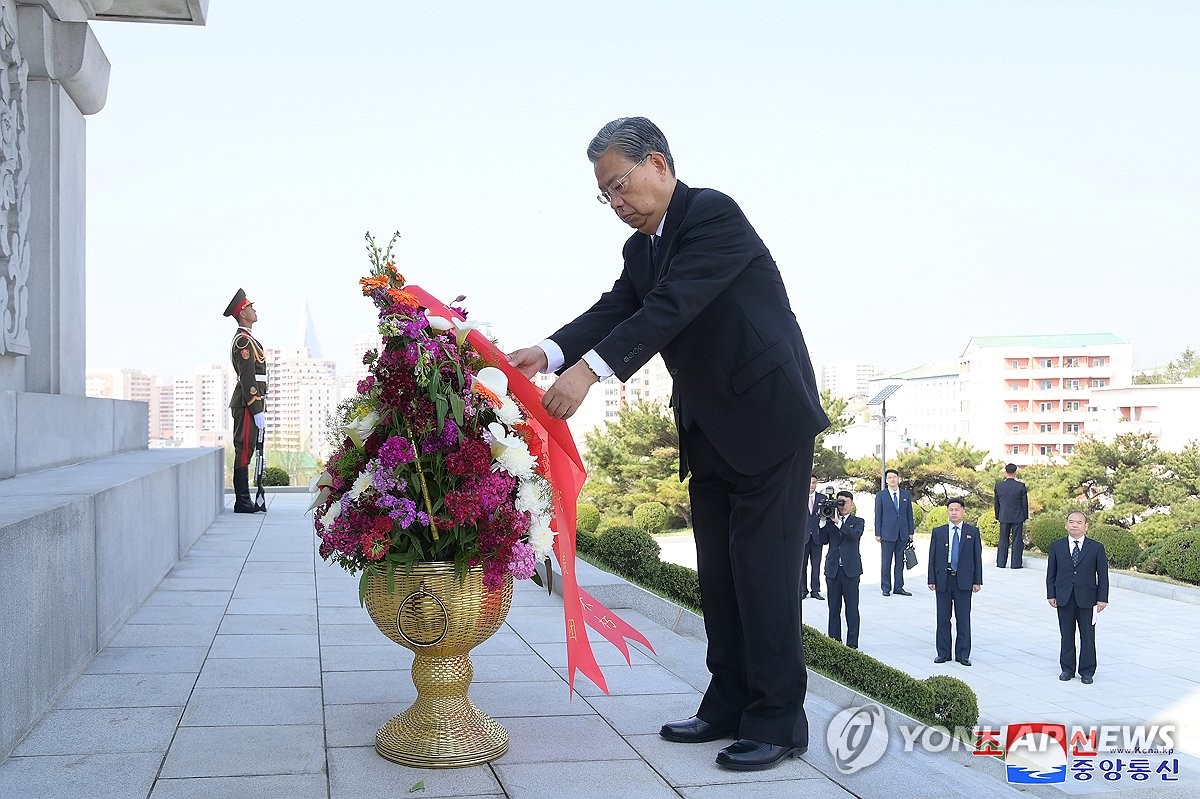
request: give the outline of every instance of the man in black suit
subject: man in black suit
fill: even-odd
[[[836,640],[841,640],[841,609],[844,601],[846,621],[846,645],[854,649],[858,648],[860,624],[859,603],[859,583],[863,571],[860,550],[861,538],[865,529],[865,521],[853,514],[855,509],[853,495],[850,491],[839,491],[837,497],[845,501],[833,519],[821,518],[819,524],[820,542],[829,545],[824,567],[829,603],[828,636]]]
[[[690,494],[711,679],[695,717],[664,725],[659,734],[671,741],[699,743],[737,735],[738,740],[718,753],[717,764],[742,771],[767,768],[808,748],[808,722],[803,708],[807,681],[801,634],[800,568],[806,517],[803,488],[810,481],[815,435],[827,426],[808,353],[775,261],[736,203],[716,190],[690,188],[677,179],[666,137],[648,118],[617,119],[602,128],[587,149],[603,202],[636,231],[623,246],[623,270],[614,284],[590,309],[536,346],[510,353],[510,362],[527,375],[549,370],[561,374],[542,400],[550,414],[565,419],[575,411],[593,383],[612,374],[625,381],[660,351],[673,379],[672,405],[680,436],[680,476],[691,473]]]
[[[1018,569],[1023,568],[1024,537],[1022,524],[1029,518],[1028,505],[1028,494],[1026,485],[1015,478],[1018,467],[1010,462],[1005,468],[1005,478],[996,484],[994,492],[994,506],[995,516],[1000,525],[1000,534],[997,555],[997,568],[1005,568],[1011,541],[1011,568]]]
[[[1060,631],[1060,681],[1070,681],[1078,669],[1083,684],[1092,684],[1097,664],[1093,607],[1096,613],[1102,612],[1108,604],[1109,588],[1107,555],[1103,544],[1086,536],[1088,525],[1087,517],[1081,512],[1071,512],[1066,521],[1067,537],[1057,539],[1051,544],[1048,556],[1046,585],[1049,605],[1057,609]],[[1079,634],[1080,646],[1077,663],[1075,642],[1076,628]]]
[[[808,516],[802,556],[801,579],[802,587],[807,575],[811,572],[811,596],[819,601],[824,599],[820,592],[820,577],[822,544],[819,533],[819,527],[821,520],[817,511],[816,503],[820,500],[821,496],[817,491],[817,479],[813,476],[810,480],[810,490],[808,498]],[[810,590],[803,590],[802,599],[810,595]]]
[[[915,526],[912,508],[912,497],[910,491],[899,488],[899,476],[897,470],[889,469],[885,471],[885,487],[876,495],[874,519],[875,538],[881,545],[881,587],[883,596],[889,596],[893,593],[903,596],[912,596],[904,587],[904,551],[913,540]]]
[[[950,623],[952,610],[957,623],[954,650],[954,660],[965,666],[970,666],[971,638],[970,616],[972,595],[982,588],[982,544],[978,528],[963,521],[965,508],[962,500],[952,498],[947,505],[948,523],[932,530],[928,559],[928,588],[936,593],[937,621],[935,640],[937,654],[934,663],[946,663],[951,657],[951,638]]]

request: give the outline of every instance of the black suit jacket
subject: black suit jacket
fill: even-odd
[[[1071,556],[1070,536],[1052,541],[1048,555],[1047,574],[1047,598],[1056,599],[1059,606],[1065,605],[1073,596],[1077,605],[1084,607],[1094,606],[1098,601],[1107,603],[1109,596],[1108,566],[1105,548],[1101,542],[1085,536],[1082,546],[1079,567],[1074,566]]]
[[[806,533],[804,543],[823,543],[819,537],[819,530],[820,516],[816,504],[818,498],[825,496],[819,492],[815,495],[810,493],[808,499],[813,505],[813,510],[809,513]]]
[[[994,511],[997,520],[1002,523],[1020,523],[1025,521],[1029,518],[1028,505],[1028,495],[1026,485],[1021,481],[1006,478],[996,484],[994,494]]]
[[[960,538],[958,567],[954,581],[959,589],[969,590],[975,585],[983,585],[982,543],[978,528],[964,521],[960,526],[959,534]],[[936,585],[937,590],[945,590],[949,587],[950,543],[950,524],[934,527],[931,537],[928,560],[928,584]]]
[[[901,540],[906,541],[914,536],[915,530],[911,491],[898,488],[899,513],[893,503],[890,490],[886,488],[877,493],[875,501],[875,535],[886,541]]]
[[[829,521],[820,529],[819,538],[820,543],[829,545],[825,561],[824,572],[827,577],[836,577],[839,566],[839,560],[847,576],[860,576],[863,572],[860,549],[861,538],[865,529],[865,521],[853,514],[844,518],[840,529]]]
[[[790,304],[779,270],[762,241],[732,198],[711,189],[692,189],[679,180],[670,200],[657,259],[651,257],[650,237],[636,231],[623,248],[624,268],[613,286],[590,309],[549,337],[562,349],[566,365],[571,365],[593,348],[624,382],[655,354],[661,352],[673,380],[672,404],[681,430],[695,421],[727,463],[742,474],[757,474],[782,461],[828,426],[805,342]],[[681,442],[681,478],[688,473],[686,453]]]

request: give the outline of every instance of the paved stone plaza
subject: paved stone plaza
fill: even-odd
[[[813,739],[807,755],[766,772],[740,773],[719,770],[712,761],[722,743],[689,746],[665,742],[655,734],[662,721],[690,716],[706,683],[703,640],[678,635],[631,609],[619,613],[651,639],[656,654],[637,649],[631,669],[607,642],[594,644],[613,694],[605,696],[581,676],[574,699],[567,693],[561,600],[529,584],[519,585],[506,626],[475,652],[474,701],[509,728],[510,752],[487,766],[442,771],[414,770],[385,761],[373,751],[375,730],[416,696],[408,671],[412,655],[383,637],[358,605],[355,579],[317,559],[304,494],[275,494],[268,515],[222,515],[0,768],[0,795],[5,799],[242,797],[300,799],[411,795],[415,796],[602,797],[821,797],[1016,796],[997,761],[958,753],[901,752],[900,736],[892,734],[881,762],[847,777],[837,770],[824,739],[832,715],[863,700],[816,675],[811,679],[808,709]],[[1179,635],[1179,617],[1194,618],[1196,606],[1116,588],[1100,637],[1100,665],[1095,686],[1063,685],[1056,680],[1054,618],[1039,595],[1040,574],[1033,569],[989,575],[975,609],[976,667],[937,669],[964,678],[979,692],[985,718],[1008,722],[1089,719],[1140,721],[1149,716],[1195,718],[1196,682],[1185,677],[1197,647],[1194,635]],[[933,603],[927,592],[887,599],[863,588],[863,650],[921,677],[934,671],[932,643]],[[1115,795],[1190,796],[1198,779],[1193,759],[1185,758],[1187,771],[1175,785],[1123,783],[1088,785]],[[805,601],[809,624],[824,618],[824,603]],[[1022,793],[1058,797],[1062,791],[1042,786]],[[889,713],[889,726],[905,719]]]

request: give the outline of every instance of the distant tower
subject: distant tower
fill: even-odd
[[[320,348],[309,306],[305,301],[297,330],[296,345],[297,349],[307,349],[309,357],[316,360],[321,360]]]

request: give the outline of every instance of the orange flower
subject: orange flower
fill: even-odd
[[[389,288],[386,294],[393,303],[398,304],[407,305],[413,307],[419,307],[419,302],[415,296],[399,288]]]
[[[394,263],[389,261],[385,265],[391,272],[394,275],[399,287],[403,287],[405,284],[404,276],[398,272]]]
[[[373,276],[360,278],[360,284],[362,288],[362,292],[365,296],[370,294],[376,289],[388,287],[389,283],[388,278],[384,275],[377,275]]]
[[[502,403],[499,397],[493,392],[478,381],[473,382],[473,390],[478,393],[490,402],[495,407],[500,407]]]

